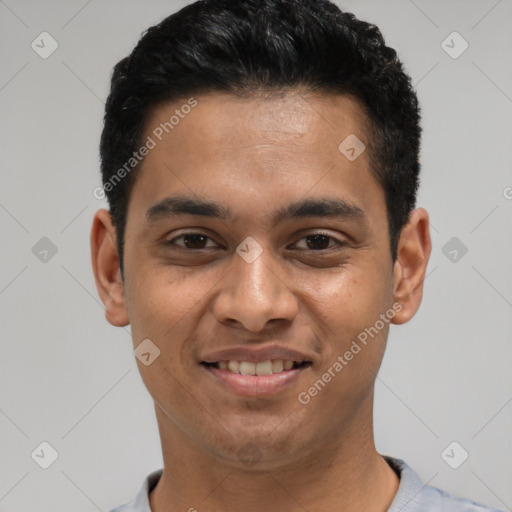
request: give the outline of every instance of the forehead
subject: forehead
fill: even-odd
[[[363,144],[368,143],[365,127],[367,122],[364,110],[358,101],[351,96],[318,94],[294,91],[282,95],[241,97],[223,93],[212,93],[163,103],[148,111],[142,141],[153,140],[153,146],[137,171],[140,175],[132,194],[149,207],[171,193],[185,193],[211,199],[219,195],[234,205],[249,211],[248,199],[259,201],[260,208],[269,207],[281,199],[287,203],[311,192],[325,195],[337,191],[351,204],[374,202],[374,195],[382,192],[371,173],[368,152],[364,150],[357,159],[351,160],[340,151],[340,144],[354,136]]]
[[[209,149],[213,151],[220,148],[238,153],[245,150],[249,144],[259,143],[261,151],[271,149],[270,145],[285,141],[289,146],[298,145],[305,151],[312,149],[320,150],[337,141],[342,141],[348,134],[358,134],[361,139],[366,138],[366,129],[367,119],[360,101],[349,95],[319,94],[298,90],[286,92],[261,94],[245,97],[241,97],[224,93],[212,93],[201,95],[194,99],[197,104],[193,109],[188,106],[191,102],[190,97],[157,105],[150,110],[146,118],[145,129],[146,134],[152,134],[159,140],[172,138],[177,142],[188,142],[192,130],[198,139],[208,140],[212,144],[198,149],[205,151]]]

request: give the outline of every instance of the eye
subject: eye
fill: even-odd
[[[346,244],[345,242],[335,239],[332,235],[325,233],[313,233],[302,238],[294,245],[301,250],[308,250],[318,252],[330,249],[336,246],[340,247]],[[186,249],[197,250],[207,249],[218,246],[211,238],[201,233],[195,232],[188,232],[163,243],[164,245],[169,246],[177,245]],[[298,247],[299,243],[305,241],[302,247]],[[178,243],[177,240],[182,240],[182,243]]]
[[[305,247],[299,249],[304,250],[320,251],[329,249],[337,245],[342,247],[345,243],[334,238],[333,236],[326,233],[314,233],[306,236],[299,240],[299,241],[296,245],[303,240],[306,240]],[[331,240],[335,244],[330,245]]]
[[[214,241],[205,235],[200,233],[190,232],[191,233],[186,233],[169,241],[165,242],[165,245],[176,245],[190,249],[197,249],[195,250],[205,249],[211,247],[206,245],[208,240],[212,242]],[[175,241],[183,239],[183,243],[178,243]],[[214,243],[213,248],[217,245]]]

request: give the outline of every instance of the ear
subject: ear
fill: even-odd
[[[109,210],[99,209],[94,216],[90,237],[92,265],[97,289],[105,308],[105,316],[107,321],[114,326],[121,327],[128,325],[129,321],[125,301],[124,285],[121,274],[116,238],[116,232]]]
[[[397,257],[393,271],[393,279],[394,301],[402,304],[402,309],[396,313],[391,322],[395,324],[402,324],[410,320],[418,310],[421,303],[423,292],[423,284],[431,251],[431,243],[428,212],[422,208],[417,208],[411,212],[408,222],[402,230],[398,244]]]

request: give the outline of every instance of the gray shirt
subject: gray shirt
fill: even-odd
[[[497,509],[491,508],[467,499],[456,497],[435,487],[424,485],[414,471],[402,460],[383,455],[388,464],[394,469],[400,479],[399,488],[387,512],[504,512]],[[133,501],[127,504],[117,507],[109,512],[151,512],[149,504],[149,494],[155,487],[163,471],[160,469],[149,474],[144,481],[142,487]]]

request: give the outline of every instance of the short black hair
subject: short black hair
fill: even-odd
[[[121,270],[123,274],[123,252],[128,200],[135,180],[137,164],[131,172],[119,173],[142,143],[143,130],[149,110],[162,102],[201,93],[224,92],[248,97],[262,91],[281,93],[285,90],[297,88],[319,93],[352,95],[359,100],[367,119],[367,148],[372,171],[385,193],[391,257],[396,260],[399,236],[415,204],[419,184],[420,110],[414,89],[395,50],[387,46],[378,27],[358,19],[351,13],[342,11],[329,0],[200,0],[186,6],[145,31],[131,54],[115,64],[111,79],[111,88],[106,104],[100,147],[102,179],[116,231]]]

